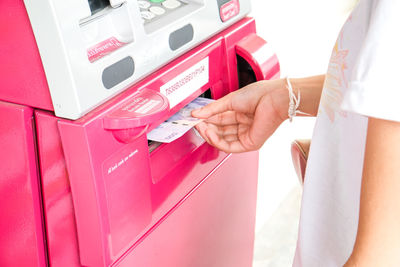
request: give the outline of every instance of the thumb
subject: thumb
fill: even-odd
[[[224,97],[201,108],[192,111],[192,116],[197,118],[206,119],[216,114],[225,112],[226,111],[232,110],[231,105],[230,97]]]

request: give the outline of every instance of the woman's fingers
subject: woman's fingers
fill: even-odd
[[[215,130],[217,134],[221,136],[234,135],[240,135],[249,130],[250,129],[250,125],[234,124],[230,125],[220,126],[217,126]]]
[[[228,142],[229,143],[236,142],[234,141],[239,141],[239,136],[237,134],[233,134],[231,135],[225,135],[223,136],[224,140]]]
[[[236,140],[231,136],[228,137],[228,140],[223,137],[220,136],[215,132],[209,129],[206,130],[206,135],[208,139],[210,144],[223,151],[229,153],[234,153],[243,152],[244,150],[243,146],[237,138]],[[228,141],[231,140],[233,141]]]
[[[241,124],[251,124],[253,121],[253,116],[252,114],[248,114],[232,111],[225,111],[227,112],[220,113],[212,116],[206,120],[206,122],[211,123],[218,125],[222,125]]]
[[[225,125],[224,124],[230,122],[227,120],[223,121],[219,121],[224,123],[222,124],[217,124],[211,123],[207,120],[200,123],[196,126],[196,128],[200,134],[205,140],[208,143],[223,151],[230,153],[241,152],[245,151],[245,147],[250,147],[242,142],[246,142],[245,138],[242,138],[247,136],[252,124],[252,119],[249,119],[248,116],[243,116],[241,119],[239,115],[239,120],[245,121],[250,124],[237,123],[235,119],[233,124]],[[230,113],[229,117],[232,118]]]
[[[230,153],[242,152],[245,151],[245,144],[243,144],[243,140],[241,140],[241,136],[246,136],[246,132],[249,130],[249,126],[244,126],[239,124],[220,127],[221,126],[216,126],[212,124],[204,123],[198,127],[202,135],[206,141],[210,144],[223,151]]]
[[[192,111],[192,116],[198,118],[205,119],[209,118],[214,115],[225,112],[231,110],[232,110],[231,103],[231,97],[232,96],[228,95],[216,101],[211,103],[206,106],[199,109],[195,110]]]
[[[210,141],[207,136],[206,134],[207,124],[205,122],[202,122],[198,123],[195,127],[196,129],[203,138],[207,143],[210,143]]]

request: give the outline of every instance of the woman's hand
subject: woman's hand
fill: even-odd
[[[226,152],[244,152],[259,149],[266,140],[287,117],[287,113],[289,100],[285,79],[280,80],[266,81],[262,81],[251,84],[220,99],[198,110],[192,111],[192,116],[206,120],[198,124],[196,128],[206,141],[217,148]]]
[[[288,93],[286,79],[278,79],[280,80],[261,81],[253,83],[218,100],[198,110],[192,112],[193,117],[204,119],[204,122],[198,124],[196,128],[206,141],[217,148],[226,152],[244,152],[259,149],[263,144],[274,132],[281,123],[288,118],[289,95]],[[301,96],[301,101],[299,110],[315,116],[317,113],[319,102],[325,75],[321,75],[311,77],[296,79],[290,79],[296,96],[300,89]]]

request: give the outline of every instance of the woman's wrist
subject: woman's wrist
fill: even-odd
[[[321,75],[319,76],[315,76],[304,78],[292,78],[288,81],[292,84],[292,96],[294,96],[299,105],[294,107],[290,107],[291,97],[288,88],[288,82],[286,78],[266,81],[259,81],[263,97],[267,97],[271,100],[264,103],[272,104],[277,115],[282,122],[289,118],[290,108],[292,109],[292,115],[300,116],[305,115],[316,116],[317,113],[325,75]],[[295,102],[293,98],[291,103]]]
[[[295,96],[299,96],[300,100],[299,104],[297,108],[298,110],[311,116],[316,116],[318,112],[318,109],[321,95],[324,81],[325,79],[325,75],[318,75],[320,76],[315,76],[303,78],[291,78],[290,82],[293,88],[293,93]]]
[[[281,120],[282,122],[289,118],[288,114],[289,104],[289,95],[288,93],[286,79],[282,78],[283,79],[278,79],[271,81],[265,81],[265,85],[266,95],[267,95],[271,98],[271,102],[275,111],[277,115]]]

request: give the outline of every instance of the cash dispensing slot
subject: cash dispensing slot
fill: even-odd
[[[148,139],[149,152],[151,153],[165,143],[150,140]],[[198,96],[199,97],[210,99],[214,99],[212,97],[212,93],[211,89],[209,89],[205,91]],[[195,130],[190,130],[193,131]]]
[[[196,155],[204,159],[199,162],[206,162],[208,157],[211,159],[220,153],[209,146],[203,146],[205,141],[194,128],[192,128],[180,137],[177,139],[171,142],[162,143],[148,140],[150,157],[150,163],[152,180],[153,184],[160,184],[161,187],[163,183],[178,184],[181,182],[178,174],[170,175],[180,169],[190,171],[190,169],[194,167],[195,162],[187,159]],[[197,96],[205,98],[212,99],[212,89],[208,89]]]

